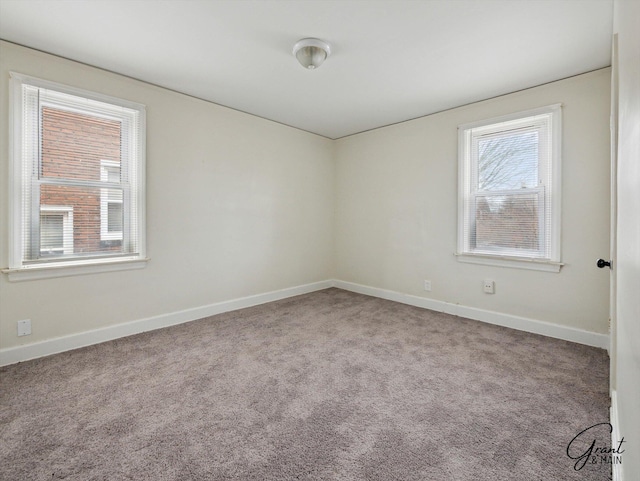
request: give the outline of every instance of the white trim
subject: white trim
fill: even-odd
[[[15,159],[22,159],[22,103],[15,100],[22,98],[22,86],[21,79],[14,73],[10,71],[9,127],[9,158],[8,167],[9,172],[8,179],[9,230],[8,250],[9,266],[19,265],[22,261],[22,247],[23,232],[22,211],[20,203],[15,199],[23,199],[23,193],[22,174],[23,162]]]
[[[562,104],[558,103],[543,107],[458,125],[458,210],[457,243],[458,261],[463,262],[554,272],[559,272],[561,265],[561,211],[562,113]],[[471,239],[469,218],[472,214],[468,210],[467,196],[474,196],[479,193],[473,186],[473,178],[477,175],[476,166],[472,159],[472,144],[474,132],[494,132],[504,128],[509,129],[526,127],[530,125],[538,129],[543,136],[551,138],[551,150],[544,154],[545,161],[539,160],[539,179],[544,182],[537,188],[546,187],[543,197],[544,205],[550,205],[541,210],[540,218],[541,224],[540,235],[549,236],[549,245],[545,246],[544,259],[528,258],[535,262],[541,260],[547,262],[535,264],[521,263],[521,256],[511,256],[501,251],[498,256],[492,256],[486,252],[476,250],[470,245]],[[518,191],[492,192],[493,195],[498,195],[519,192]],[[530,188],[527,192],[535,190]],[[541,144],[547,145],[548,141]]]
[[[505,327],[600,348],[607,349],[609,342],[609,335],[601,334],[533,319],[517,316],[431,299],[344,281],[336,280],[333,285],[338,288],[414,306],[450,314]]]
[[[0,349],[0,366],[12,364],[108,341],[127,336],[200,319],[213,315],[266,303],[333,287],[427,309],[464,317],[510,328],[605,349],[608,345],[608,336],[578,329],[526,318],[469,307],[339,280],[326,280],[303,285],[212,304],[133,321],[90,331],[79,333],[15,347]]]
[[[618,413],[617,394],[616,390],[612,390],[611,393],[610,421],[613,428],[611,435],[611,445],[613,448],[617,447],[621,439],[618,418]],[[612,464],[612,481],[623,481],[623,476],[622,463],[617,464]]]
[[[132,267],[131,260],[139,261],[135,267],[145,266],[146,250],[145,172],[146,166],[146,108],[141,104],[44,80],[10,71],[11,98],[9,104],[10,113],[9,212],[9,267],[1,271],[9,274],[10,280],[20,280],[75,275],[76,270],[65,266],[77,264],[77,273],[100,272]],[[56,106],[70,111],[87,112],[100,117],[118,119],[124,124],[121,134],[127,136],[128,142],[122,141],[123,148],[128,147],[128,151],[122,153],[123,168],[128,168],[127,177],[129,181],[126,190],[126,204],[129,208],[125,215],[124,224],[127,234],[119,237],[129,245],[132,238],[138,240],[133,252],[114,261],[105,256],[95,255],[90,263],[81,258],[68,257],[55,264],[56,273],[51,276],[53,265],[44,261],[41,272],[46,274],[37,275],[32,263],[26,262],[24,250],[31,243],[22,241],[30,235],[30,229],[37,212],[30,212],[26,226],[23,219],[25,184],[31,181],[32,157],[27,161],[23,158],[26,154],[21,149],[30,142],[23,142],[24,98],[23,86],[47,90],[46,94]],[[90,270],[86,265],[104,262],[110,264],[101,270],[92,266]],[[128,261],[127,267],[114,268],[114,263]],[[82,108],[76,108],[76,97],[82,98]],[[18,270],[25,270],[25,275],[17,275]],[[48,101],[38,98],[37,104]],[[33,201],[32,209],[39,204]]]
[[[619,63],[618,34],[614,33],[612,38],[611,87],[610,132],[610,196],[610,245],[609,260],[617,259],[618,205],[618,155],[619,127],[618,123],[619,115]],[[609,323],[610,345],[609,349],[610,359],[610,390],[615,391],[617,384],[617,322],[617,285],[618,281],[617,270],[609,270],[610,283],[609,306]]]
[[[330,280],[317,282],[221,302],[115,325],[103,328],[56,338],[16,347],[0,349],[0,366],[12,364],[104,342],[123,337],[187,322],[226,312],[254,306],[332,287],[335,283]]]
[[[15,282],[82,275],[144,268],[149,260],[147,257],[143,259],[126,257],[117,257],[115,258],[107,258],[98,260],[93,259],[83,264],[80,261],[72,263],[56,262],[37,264],[15,269],[3,269],[1,272],[8,275],[8,281]]]
[[[490,124],[498,124],[515,120],[519,120],[525,117],[533,117],[539,115],[547,114],[553,110],[560,110],[562,103],[556,103],[541,107],[504,115],[487,119],[483,119],[476,121],[460,124],[459,128],[464,130],[474,128],[486,126]]]
[[[501,267],[516,268],[541,271],[559,273],[564,263],[533,259],[524,259],[509,258],[498,256],[483,255],[477,254],[467,254],[455,253],[459,262],[475,264],[496,266]]]
[[[80,96],[92,100],[108,104],[112,104],[135,110],[145,110],[145,105],[124,99],[103,94],[43,79],[19,73],[14,71],[9,71],[10,79],[15,79],[19,84],[26,83],[37,87],[55,91],[65,94],[75,96]],[[119,109],[115,108],[112,110],[116,113],[114,118],[119,118],[117,114]]]
[[[562,254],[561,248],[562,244],[562,144],[563,140],[562,129],[562,104],[554,104],[551,108],[553,112],[551,119],[552,152],[551,173],[551,191],[552,201],[550,226],[552,230],[551,236],[550,255],[552,261],[561,262]]]

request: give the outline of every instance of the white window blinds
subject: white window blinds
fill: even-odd
[[[19,165],[19,179],[14,176],[18,215],[14,235],[19,238],[13,252],[12,267],[17,268],[49,263],[99,262],[106,259],[122,258],[135,259],[144,256],[144,107],[138,104],[99,95],[12,73],[14,104],[14,165]]]

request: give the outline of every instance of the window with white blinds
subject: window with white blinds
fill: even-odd
[[[12,241],[10,270],[45,267],[60,267],[139,260],[145,257],[144,228],[145,109],[142,105],[81,90],[18,74],[12,73],[13,128]]]
[[[510,265],[534,268],[536,264],[545,265],[541,270],[559,270],[560,260],[559,232],[560,228],[560,104],[499,118],[459,126],[459,219],[458,252],[459,260],[480,263],[490,263],[497,258],[503,262],[498,265],[509,265],[508,261],[517,261]]]

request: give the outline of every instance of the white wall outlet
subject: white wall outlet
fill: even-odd
[[[25,320],[21,320],[17,322],[17,335],[19,336],[23,336],[30,335],[31,333],[31,322],[30,318]]]
[[[483,283],[483,288],[484,292],[490,294],[494,294],[495,290],[495,285],[494,281],[489,279],[485,279]]]
[[[424,290],[427,291],[431,291],[432,289],[431,285],[431,281],[429,280],[424,280]]]

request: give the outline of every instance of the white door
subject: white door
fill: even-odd
[[[610,268],[610,344],[609,348],[610,360],[610,393],[616,389],[616,359],[617,355],[616,350],[617,333],[616,318],[616,301],[617,291],[615,267],[617,234],[617,165],[618,143],[618,38],[616,33],[613,37],[612,48],[611,101],[610,133],[611,137],[611,205],[610,246],[609,259],[611,263]]]

